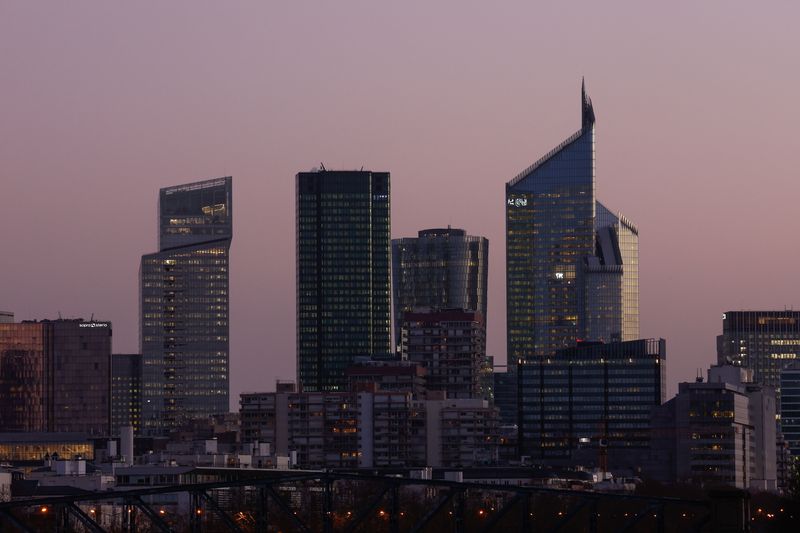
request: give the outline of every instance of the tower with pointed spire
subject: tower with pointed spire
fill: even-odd
[[[639,339],[638,304],[638,230],[627,218],[608,209],[595,198],[595,115],[592,103],[582,82],[581,91],[581,128],[506,184],[507,324],[507,352],[509,364],[518,364],[520,401],[518,421],[520,454],[544,458],[549,453],[558,453],[568,436],[546,428],[542,420],[558,418],[566,396],[541,390],[542,367],[558,350],[574,346],[580,340],[621,341]]]

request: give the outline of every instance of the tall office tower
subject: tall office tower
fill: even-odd
[[[296,177],[297,268],[297,370],[300,387],[305,391],[344,391],[347,387],[346,369],[360,356],[385,358],[391,355],[390,291],[390,177],[388,172],[354,171],[328,171],[323,168],[319,171],[298,173]]]
[[[754,374],[753,378],[756,382],[775,388],[778,400],[780,402],[781,380],[781,370],[790,363],[800,358],[800,311],[730,311],[723,314],[723,333],[717,337],[718,365],[731,364],[751,369]]]
[[[0,324],[0,426],[4,431],[55,432],[79,432],[94,435],[108,435],[110,430],[111,324],[107,322],[61,319]]]
[[[401,358],[422,364],[426,369],[426,389],[430,391],[444,391],[448,399],[465,399],[484,398],[484,377],[482,372],[486,362],[486,339],[484,322],[479,312],[453,309],[448,310],[421,312],[405,312],[402,325]]]
[[[124,426],[133,426],[135,434],[140,431],[141,411],[142,354],[113,354],[111,365],[111,427],[112,435],[116,436],[120,434],[120,428]]]
[[[552,355],[556,350],[574,345],[577,340],[627,341],[638,338],[638,229],[622,215],[615,215],[595,199],[595,115],[591,101],[582,87],[582,126],[578,131],[506,184],[507,334],[508,360],[520,364],[519,380],[521,404],[519,422],[521,453],[528,455],[551,435],[542,435],[542,428],[533,424],[532,398],[540,393],[539,385],[527,367]]]
[[[606,451],[608,466],[615,468],[635,468],[645,465],[650,445],[650,410],[666,400],[666,342],[662,339],[641,339],[627,342],[581,342],[576,346],[558,351],[552,356],[530,365],[529,374],[536,378],[539,392],[531,398],[529,414],[533,425],[539,428],[542,435],[539,446],[531,448],[539,459],[561,465],[578,464],[600,466],[600,451]]]
[[[395,346],[399,346],[403,313],[419,308],[451,309],[456,308],[479,311],[486,321],[487,301],[488,257],[488,240],[483,237],[467,235],[465,230],[449,228],[443,229],[429,229],[418,232],[418,236],[392,240],[392,273],[395,339]]]
[[[800,362],[795,361],[784,367],[781,372],[780,385],[781,394],[778,407],[781,417],[781,429],[790,451],[793,457],[800,457]]]
[[[226,177],[161,189],[159,199],[159,252],[142,256],[140,270],[140,347],[142,355],[142,392],[141,433],[145,435],[161,435],[190,418],[204,417],[229,411],[229,250],[232,238],[232,178]]]

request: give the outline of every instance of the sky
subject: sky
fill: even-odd
[[[796,283],[800,252],[797,216],[800,107],[798,62],[800,6],[797,2],[420,2],[265,2],[184,0],[117,3],[104,1],[38,2],[4,0],[0,5],[0,309],[14,311],[17,318],[93,317],[114,322],[114,352],[138,351],[138,266],[141,255],[157,250],[156,216],[158,188],[220,176],[233,175],[234,238],[231,251],[231,407],[236,408],[239,392],[273,390],[275,380],[295,377],[295,280],[294,175],[323,163],[328,168],[391,171],[392,237],[413,236],[420,229],[450,225],[490,239],[488,354],[505,360],[504,184],[580,127],[580,82],[584,75],[597,117],[597,195],[607,206],[633,220],[640,232],[641,336],[666,338],[669,392],[715,361],[715,336],[721,332],[721,314],[727,310],[800,308]]]

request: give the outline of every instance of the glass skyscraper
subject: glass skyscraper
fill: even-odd
[[[159,252],[142,256],[140,270],[140,344],[142,356],[142,386],[141,433],[147,435],[164,434],[187,419],[229,412],[229,252],[232,236],[232,178],[226,177],[161,189],[159,199]]]
[[[488,241],[485,237],[467,235],[465,230],[449,228],[418,231],[419,236],[392,240],[392,274],[395,338],[395,346],[400,345],[400,328],[404,313],[419,308],[444,309],[459,309],[479,311],[486,323],[488,260]]]
[[[616,215],[597,200],[595,194],[595,115],[591,101],[582,87],[582,125],[580,129],[508,183],[506,189],[507,326],[508,360],[520,365],[519,383],[521,404],[519,411],[520,450],[524,454],[536,454],[542,443],[553,437],[534,421],[533,397],[542,393],[539,383],[528,370],[531,365],[554,354],[557,350],[573,346],[579,340],[628,341],[639,337],[638,308],[638,229],[622,215]]]
[[[296,178],[297,284],[297,361],[298,382],[304,391],[346,391],[347,383],[346,369],[359,356],[385,358],[391,355],[390,263],[390,177],[388,172],[355,171],[328,171],[323,168],[319,171],[298,173]]]

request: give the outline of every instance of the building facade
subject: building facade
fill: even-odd
[[[0,324],[0,428],[6,431],[43,432],[78,432],[90,435],[108,435],[110,428],[111,337],[112,329],[110,322],[86,321],[77,318]]]
[[[482,315],[478,312],[455,309],[445,309],[426,312],[404,312],[401,330],[401,358],[424,365],[426,372],[426,390],[444,392],[449,399],[483,398],[485,393],[484,380],[484,372],[486,364],[486,343],[485,326]]]
[[[666,342],[662,339],[643,339],[634,341],[607,343],[585,342],[573,347],[557,351],[554,355],[528,365],[539,393],[531,399],[530,420],[541,435],[538,448],[533,448],[532,458],[554,464],[579,464],[612,468],[636,468],[644,465],[650,448],[650,414],[653,407],[660,405],[666,398]]]
[[[120,435],[120,428],[124,426],[133,426],[135,434],[140,431],[141,417],[142,354],[113,354],[111,366],[111,419],[112,435],[116,436]]]
[[[775,388],[779,402],[781,390],[781,372],[784,367],[800,358],[800,311],[729,311],[723,314],[723,332],[717,338],[718,365],[730,364],[753,370],[753,381]]]
[[[229,252],[232,236],[232,178],[226,177],[161,189],[159,197],[159,251],[142,256],[140,270],[140,345],[142,356],[142,396],[141,433],[145,435],[163,435],[187,419],[229,412]]]
[[[752,382],[753,372],[740,366],[724,365],[709,369],[707,382],[700,378],[694,383],[680,383],[678,393],[672,400],[654,409],[653,455],[657,463],[651,472],[656,479],[669,482],[686,482],[696,484],[724,484],[743,489],[777,490],[776,433],[775,415],[776,409],[774,389]]]
[[[487,313],[488,251],[488,240],[484,237],[467,235],[464,229],[449,228],[420,230],[418,236],[392,240],[392,276],[395,346],[399,347],[403,313],[420,308],[449,309],[456,308],[479,311],[486,321]]]
[[[308,391],[341,391],[347,388],[346,369],[359,356],[387,358],[391,355],[390,262],[390,173],[365,171],[322,171],[304,172],[296,175],[297,241],[297,367],[299,388]]]
[[[248,443],[267,444],[277,463],[280,456],[294,456],[299,467],[310,468],[440,467],[466,467],[497,462],[498,413],[486,400],[447,400],[440,394],[436,398],[419,399],[409,392],[352,392],[285,392],[242,394],[241,402],[242,441]]]
[[[638,283],[638,229],[624,216],[614,214],[595,198],[595,115],[591,101],[582,88],[582,125],[578,131],[506,184],[507,338],[508,360],[519,364],[520,408],[519,424],[521,453],[528,455],[542,448],[540,443],[552,436],[542,434],[535,420],[537,406],[532,402],[540,393],[535,366],[558,350],[572,346],[579,340],[625,341],[637,339],[639,334]]]
[[[783,368],[781,373],[780,388],[781,392],[779,404],[779,408],[782,433],[790,452],[793,457],[800,457],[800,362],[793,362]]]

